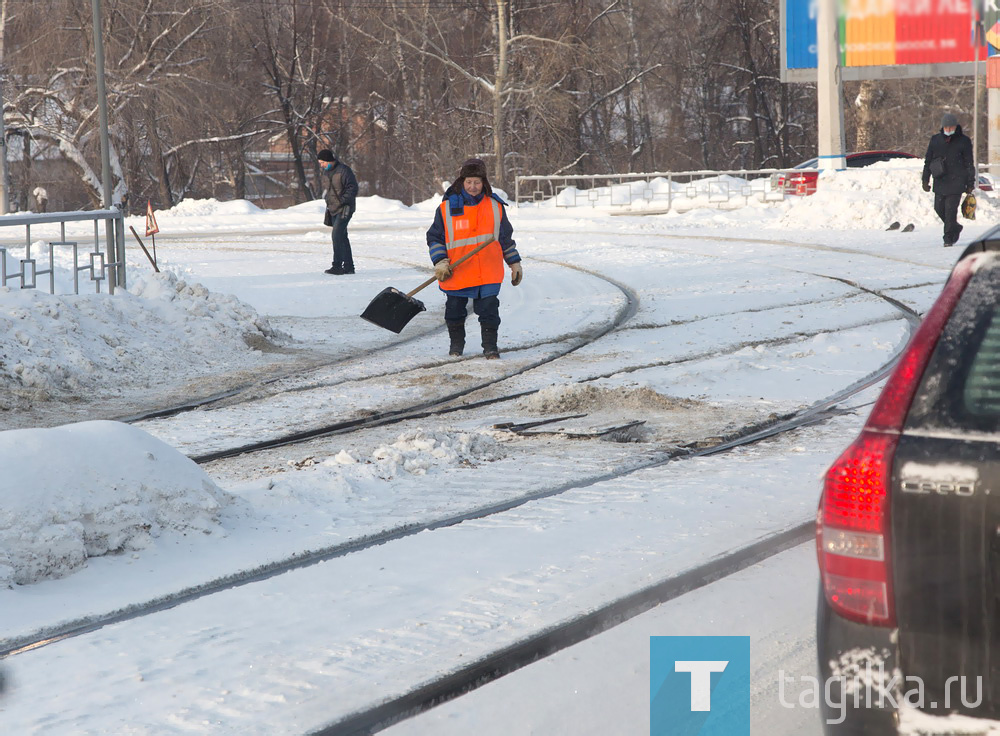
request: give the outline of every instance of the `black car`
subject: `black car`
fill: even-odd
[[[821,576],[816,637],[821,680],[829,688],[820,706],[826,734],[896,734],[901,712],[906,720],[910,708],[932,715],[960,714],[977,718],[1000,720],[1000,230],[997,226],[966,248],[938,299],[925,316],[880,395],[860,435],[828,470],[817,516],[817,547]]]

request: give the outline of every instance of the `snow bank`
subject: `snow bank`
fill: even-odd
[[[840,171],[824,171],[820,173],[816,193],[810,196],[786,198],[790,205],[784,216],[778,221],[777,226],[783,228],[818,229],[851,229],[858,228],[884,230],[893,222],[940,228],[941,224],[934,210],[934,194],[922,191],[921,176],[923,161],[911,162],[888,161],[863,168]],[[977,219],[992,222],[1000,220],[1000,200],[992,193],[977,191]],[[969,223],[960,217],[959,223]]]
[[[167,531],[212,533],[220,529],[216,515],[229,498],[198,466],[166,444],[137,429],[121,423],[102,421],[68,425],[56,428],[0,432],[0,464],[4,469],[4,481],[0,496],[0,585],[27,584],[50,578],[61,577],[84,565],[87,558],[114,552],[140,549]]]
[[[248,338],[282,339],[254,309],[231,295],[212,294],[204,286],[182,280],[172,273],[160,273],[135,278],[128,291],[114,294],[52,295],[36,290],[0,288],[0,408],[11,398],[2,394],[12,390],[29,399],[46,400],[53,394],[114,387],[118,382],[136,382],[144,386],[154,386],[164,380],[177,381],[185,372],[243,358],[256,360],[261,356],[248,345]]]
[[[923,192],[921,182],[922,160],[896,160],[840,171],[828,170],[820,171],[816,194],[808,196],[787,195],[783,200],[772,201],[768,198],[781,193],[769,193],[769,177],[746,179],[725,175],[671,182],[664,178],[633,181],[581,190],[570,185],[553,197],[531,205],[536,207],[604,211],[615,213],[671,210],[661,216],[678,227],[709,227],[754,226],[787,230],[848,229],[885,230],[892,222],[939,229],[940,223],[933,208],[934,194]],[[995,192],[977,191],[977,220],[991,222],[1000,221],[1000,196]]]
[[[359,210],[367,214],[377,213],[382,214],[398,212],[408,209],[400,200],[390,199],[384,198],[376,195],[365,197],[359,197],[357,202]]]
[[[248,216],[262,212],[261,208],[246,200],[234,200],[223,202],[213,198],[207,199],[184,199],[172,208],[156,212],[158,221],[161,216],[170,217],[206,217],[241,215]]]

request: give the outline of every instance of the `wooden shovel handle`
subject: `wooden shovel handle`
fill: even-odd
[[[457,260],[452,266],[453,271],[459,265],[495,241],[494,237],[490,237],[490,239],[475,248]],[[411,297],[437,280],[436,276],[427,280],[411,291],[406,294],[406,297]]]

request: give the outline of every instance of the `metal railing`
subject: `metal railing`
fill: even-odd
[[[9,246],[0,246],[0,286],[7,286],[11,281],[18,280],[20,289],[37,289],[37,277],[46,275],[49,294],[56,294],[56,251],[65,248],[72,248],[73,264],[70,270],[73,282],[73,294],[79,294],[81,272],[88,272],[97,293],[101,293],[101,282],[106,280],[109,293],[114,294],[116,288],[127,288],[125,256],[124,213],[116,208],[108,210],[14,214],[0,217],[0,227],[25,227],[25,258],[8,255]],[[32,256],[32,226],[38,228],[47,224],[58,224],[59,238],[46,241],[48,268],[38,269],[38,258]],[[93,221],[93,246],[82,254],[87,257],[86,265],[80,265],[80,240],[67,240],[66,233],[67,222]],[[100,222],[105,222],[104,252],[101,247]],[[18,261],[19,268],[8,271],[8,257]]]
[[[787,195],[805,195],[815,192],[817,168],[780,169],[696,170],[691,171],[585,175],[546,175],[516,176],[514,204],[538,204],[551,201],[558,209],[582,206],[620,208],[637,206],[649,212],[663,213],[694,206],[744,206],[752,199],[764,203],[783,201]],[[912,159],[913,165],[892,168],[914,172],[919,176],[920,159]],[[869,167],[850,167],[844,171],[865,172]],[[871,172],[886,171],[886,167],[876,167]],[[980,170],[988,170],[990,165],[979,165]]]
[[[649,206],[659,204],[667,211],[671,210],[677,200],[693,200],[704,197],[713,205],[742,199],[744,204],[752,197],[762,201],[782,201],[785,196],[785,187],[775,187],[771,176],[788,173],[789,169],[740,169],[736,170],[701,170],[677,172],[653,172],[618,174],[580,175],[542,175],[518,176],[515,180],[515,204],[534,203],[555,199],[556,207],[595,206],[623,207],[632,205],[638,200]]]

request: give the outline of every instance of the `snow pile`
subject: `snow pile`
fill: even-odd
[[[162,234],[176,235],[181,232],[242,231],[264,227],[271,229],[299,228],[307,224],[314,224],[317,228],[321,227],[325,204],[324,200],[315,200],[284,209],[263,209],[249,201],[242,199],[223,202],[213,198],[203,199],[184,199],[172,208],[154,211],[157,224]],[[126,217],[124,224],[133,226],[141,232],[145,226],[145,215]]]
[[[245,363],[259,361],[260,353],[249,348],[248,341],[283,338],[251,307],[230,295],[213,294],[199,284],[186,282],[172,273],[160,273],[136,278],[127,292],[120,290],[114,294],[50,295],[42,291],[0,288],[0,408],[11,400],[8,391],[27,399],[46,400],[52,395],[101,388],[113,390],[121,383],[138,381],[142,386],[154,386],[164,381],[176,382],[187,371],[241,359]]]
[[[262,209],[247,200],[234,200],[221,202],[213,198],[207,199],[184,199],[173,207],[155,214],[158,220],[161,216],[172,217],[209,217],[239,215],[243,216],[259,214]]]
[[[806,196],[786,195],[782,200],[780,192],[770,192],[770,176],[749,178],[721,175],[681,181],[661,177],[582,189],[572,186],[562,187],[555,196],[534,204],[543,208],[610,210],[615,212],[670,211],[666,216],[682,227],[696,222],[698,226],[726,227],[756,223],[765,227],[795,230],[810,229],[866,229],[885,230],[892,222],[938,229],[940,222],[934,210],[934,194],[923,192],[921,184],[922,159],[895,159],[866,167],[819,172],[816,194]],[[977,219],[989,222],[1000,220],[1000,198],[997,193],[977,191]]]
[[[437,467],[461,465],[473,466],[481,462],[500,459],[503,455],[501,448],[495,439],[486,434],[443,431],[432,431],[419,429],[401,434],[394,443],[376,448],[371,456],[380,476],[387,479],[398,475],[403,472],[415,475],[423,475]],[[335,462],[344,462],[343,452]]]
[[[408,208],[399,200],[384,198],[377,195],[373,195],[368,197],[358,198],[359,210],[366,214],[378,213],[379,214],[396,213]]]
[[[547,387],[534,394],[521,399],[518,403],[518,408],[524,411],[539,414],[555,414],[568,412],[591,411],[606,409],[635,409],[647,411],[654,410],[668,411],[695,407],[699,404],[692,400],[669,397],[657,392],[649,386],[619,387],[606,387],[587,382],[586,384],[561,384]]]
[[[141,549],[166,531],[213,533],[219,529],[217,515],[229,498],[198,466],[166,444],[137,429],[117,422],[100,421],[68,425],[56,428],[0,432],[0,464],[4,469],[4,481],[0,496],[0,585],[27,584],[50,578],[61,577],[84,565],[87,558],[114,552]]]
[[[921,175],[923,160],[911,162],[888,161],[862,168],[842,171],[822,171],[819,176],[816,193],[810,196],[786,198],[790,205],[786,213],[777,223],[778,227],[809,229],[851,229],[858,228],[883,230],[894,222],[939,228],[941,224],[934,210],[934,194],[922,190]],[[991,221],[1000,220],[1000,202],[992,193],[978,191],[977,195],[977,219]],[[960,217],[960,225],[969,223]]]

